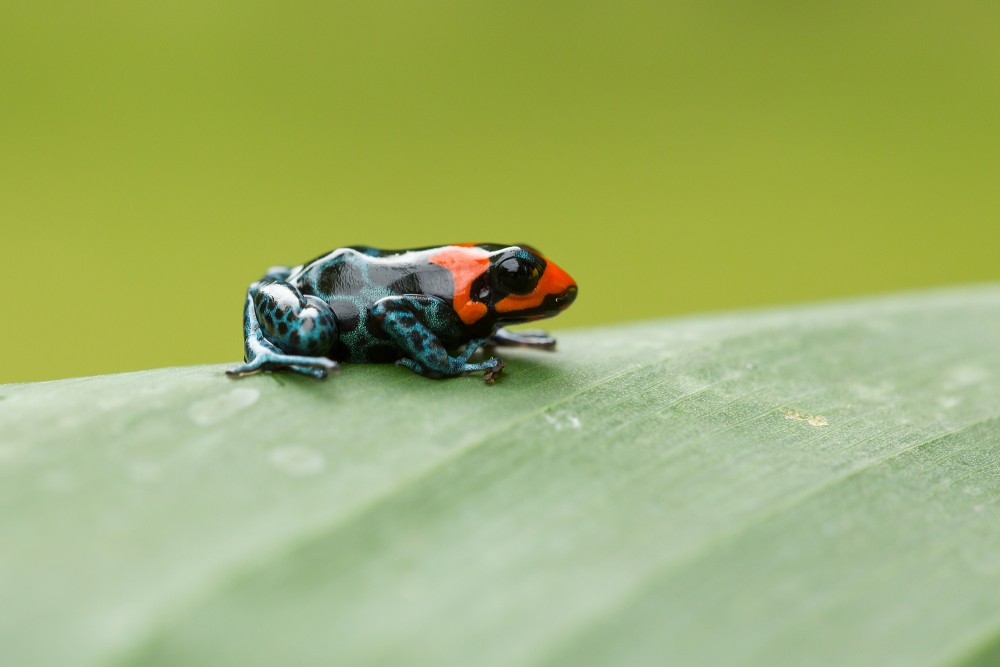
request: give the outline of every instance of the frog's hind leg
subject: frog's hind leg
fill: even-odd
[[[273,267],[265,278],[251,285],[248,290],[244,314],[245,364],[226,372],[233,377],[260,371],[289,370],[321,379],[339,368],[338,364],[324,356],[337,340],[337,329],[334,314],[327,303],[315,296],[302,294],[296,287],[280,279],[288,275],[283,267]]]

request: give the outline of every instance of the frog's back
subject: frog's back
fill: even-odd
[[[432,261],[441,252],[441,248],[427,248],[412,250],[390,251],[364,246],[354,246],[337,249],[296,268],[288,279],[305,295],[317,296],[329,304],[335,316],[340,339],[328,355],[333,359],[360,362],[389,362],[399,358],[402,352],[382,330],[372,312],[372,306],[381,299],[392,296],[421,295],[438,297],[445,303],[450,304],[455,290],[453,275],[448,269]],[[433,332],[447,344],[453,344],[465,337],[457,317],[439,321]]]
[[[392,251],[363,246],[353,246],[336,249],[297,268],[289,279],[305,294],[311,294],[328,301],[340,298],[360,299],[370,304],[384,297],[408,294],[420,294],[449,297],[454,290],[450,272],[429,260],[440,250],[436,248]]]

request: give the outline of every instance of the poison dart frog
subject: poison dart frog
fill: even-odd
[[[528,245],[464,244],[401,250],[383,250],[365,246],[341,247],[295,268],[273,267],[248,289],[244,313],[245,364],[226,372],[233,377],[260,371],[290,371],[322,379],[339,368],[338,362],[393,363],[430,378],[453,377],[483,371],[486,382],[493,383],[505,366],[496,356],[474,364],[470,359],[480,347],[515,346],[552,350],[556,341],[542,331],[509,332],[504,326],[551,317],[566,309],[577,296],[578,288],[571,276]]]

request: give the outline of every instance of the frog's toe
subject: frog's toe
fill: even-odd
[[[501,327],[487,342],[487,347],[491,348],[500,347],[522,347],[550,351],[556,350],[556,340],[543,330],[526,330],[513,332]]]
[[[406,368],[418,374],[423,372],[423,367],[419,364],[413,360],[408,358],[400,358],[395,361],[395,365],[402,368]]]
[[[292,357],[287,357],[285,361],[277,363],[278,367],[319,379],[325,379],[329,374],[340,370],[340,365],[336,362],[324,357],[294,357],[294,362]]]
[[[486,369],[483,376],[484,381],[488,384],[494,384],[501,374],[506,364],[500,358],[492,358],[485,363],[495,362]]]
[[[547,332],[543,330],[529,330],[518,332],[531,343],[527,346],[547,351],[555,351],[557,342],[556,339]]]
[[[550,334],[546,330],[536,329],[522,329],[517,331],[517,334],[523,337],[532,338],[550,338]]]
[[[335,366],[332,368],[307,366],[298,364],[288,365],[288,369],[301,374],[313,377],[319,380],[326,379],[330,371],[335,371],[339,370],[339,366]]]
[[[261,370],[259,365],[249,364],[243,364],[241,366],[225,370],[226,375],[230,377],[236,378],[255,373]]]

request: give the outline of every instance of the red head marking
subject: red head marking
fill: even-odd
[[[472,325],[483,317],[488,311],[487,305],[473,300],[471,294],[472,283],[487,271],[490,262],[488,251],[472,245],[449,246],[432,256],[429,261],[449,270],[453,276],[454,286],[453,308],[465,325]]]

